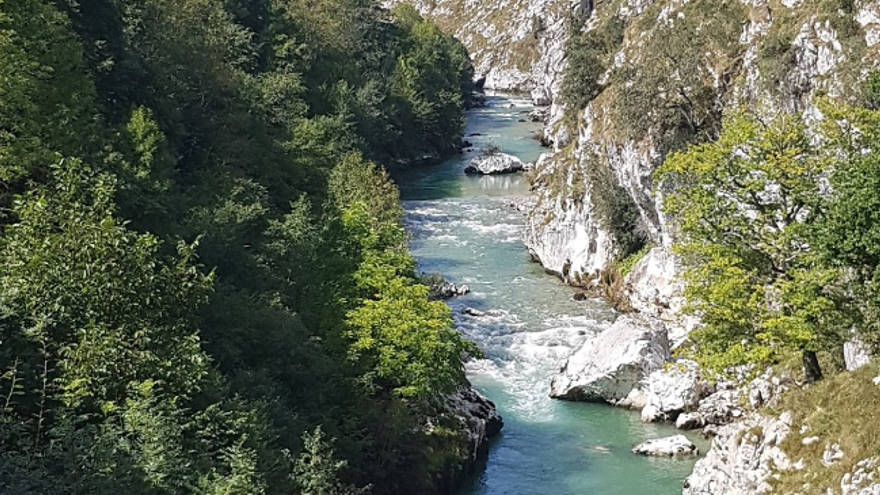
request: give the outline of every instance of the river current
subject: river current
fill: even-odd
[[[468,363],[468,375],[475,387],[495,402],[506,424],[500,436],[493,441],[486,467],[466,483],[460,495],[667,495],[680,494],[682,482],[693,467],[693,460],[642,458],[629,452],[635,443],[676,433],[669,425],[642,424],[638,414],[599,404],[574,403],[551,400],[548,396],[550,379],[570,353],[592,335],[608,327],[616,313],[599,300],[574,301],[574,291],[533,262],[522,243],[524,214],[511,205],[529,194],[527,180],[520,175],[469,177],[462,172],[472,157],[491,144],[526,161],[534,161],[543,150],[532,136],[541,126],[521,121],[532,108],[529,102],[510,97],[489,96],[487,107],[468,111],[466,139],[474,143],[474,150],[445,163],[413,171],[399,178],[412,250],[422,272],[438,272],[452,282],[469,285],[471,294],[448,301],[460,330],[483,349],[486,358]],[[465,308],[474,308],[486,314],[478,317],[462,313]]]

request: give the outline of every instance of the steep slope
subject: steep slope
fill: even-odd
[[[430,18],[446,31],[455,34],[468,48],[474,61],[477,77],[485,79],[484,87],[489,89],[532,93],[539,104],[548,104],[559,91],[564,64],[564,46],[567,19],[571,13],[589,8],[589,0],[501,0],[490,3],[471,0],[389,0],[386,4],[411,3],[425,16]]]
[[[804,112],[808,119],[818,114],[810,99],[819,93],[850,100],[858,97],[853,88],[870,66],[877,64],[880,39],[880,3],[875,1],[721,0],[618,0],[565,2],[548,0],[478,3],[452,0],[414,2],[418,9],[464,41],[474,57],[477,75],[486,76],[486,88],[531,91],[537,103],[552,103],[544,136],[554,147],[540,159],[534,180],[538,202],[531,213],[526,243],[537,260],[571,284],[589,286],[598,282],[600,272],[646,243],[662,248],[651,251],[635,275],[666,280],[677,271],[674,258],[667,254],[675,229],[662,212],[662,192],[655,189],[651,175],[668,152],[709,136],[717,128],[722,110],[744,105],[769,115],[781,110]],[[570,71],[572,80],[592,79],[593,92],[584,98],[566,98],[563,87],[571,53],[570,35],[599,38],[606,37],[610,24],[620,25],[620,38],[589,71]],[[651,298],[669,299],[677,284],[663,283],[666,293],[647,294],[637,289],[631,292],[632,306],[661,313],[662,306],[648,304]],[[646,285],[636,277],[630,277],[630,287]]]
[[[669,270],[672,261],[666,254],[674,234],[674,226],[662,213],[663,192],[655,189],[651,175],[666,154],[688,142],[701,140],[714,131],[723,110],[745,105],[769,115],[782,109],[803,112],[809,120],[817,114],[810,101],[818,92],[845,99],[857,98],[852,90],[860,76],[877,61],[878,2],[866,2],[854,7],[852,14],[832,8],[831,2],[667,2],[643,3],[607,2],[600,4],[589,26],[595,27],[603,16],[619,16],[627,26],[622,45],[611,58],[609,70],[598,79],[606,81],[598,95],[581,111],[554,105],[551,122],[561,121],[563,115],[576,115],[577,126],[551,125],[546,136],[557,144],[541,163],[536,180],[540,202],[532,213],[527,243],[535,255],[547,268],[562,275],[567,281],[578,284],[591,284],[610,262],[629,253],[625,237],[634,235],[663,249],[653,250],[643,263],[657,265],[657,270],[635,270],[645,276]],[[622,226],[615,216],[628,207],[638,212],[634,222]],[[663,110],[682,111],[682,118],[666,114]],[[714,11],[712,4],[724,6],[723,11]],[[602,180],[603,173],[612,176],[611,182]]]
[[[543,139],[552,146],[539,160],[531,176],[536,198],[524,239],[534,259],[572,285],[603,290],[617,304],[668,321],[671,345],[679,344],[696,322],[682,317],[681,264],[670,248],[677,236],[676,220],[663,214],[664,190],[655,183],[654,173],[670,153],[717,137],[724,116],[741,107],[766,120],[782,112],[800,115],[808,125],[822,119],[816,97],[857,104],[863,103],[860,86],[870,71],[880,66],[880,2],[861,0],[607,0],[595,2],[468,5],[442,0],[418,8],[463,39],[475,55],[478,72],[487,75],[486,87],[531,91],[536,103],[550,103]],[[691,481],[688,493],[751,493],[770,488],[772,470],[789,470],[782,452],[792,453],[792,441],[783,446],[783,429],[793,426],[783,414],[782,420],[753,417],[726,427]],[[826,484],[833,492],[856,493],[849,481],[873,472],[875,461],[849,451],[848,470]],[[533,25],[534,43],[528,41],[526,23],[540,12]],[[813,397],[793,413],[796,417],[818,401]],[[823,438],[822,449],[830,448],[839,437]],[[734,466],[738,480],[723,480]],[[834,464],[819,450],[820,464]],[[877,493],[876,484],[858,492]],[[811,493],[811,485],[803,485],[804,493]]]

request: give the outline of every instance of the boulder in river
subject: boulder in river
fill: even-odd
[[[430,280],[429,289],[430,289],[429,296],[432,300],[447,299],[468,294],[470,291],[469,287],[465,284],[459,285],[440,279]]]
[[[686,413],[679,414],[675,421],[676,428],[685,430],[689,430],[701,428],[704,426],[703,418],[701,414],[694,412],[688,412]]]
[[[478,157],[473,159],[470,164],[465,170],[466,174],[481,174],[485,175],[496,174],[504,174],[508,173],[519,172],[525,169],[525,165],[519,158],[505,153],[495,152]]]
[[[663,367],[669,356],[669,349],[665,325],[656,320],[646,320],[633,315],[622,315],[609,328],[587,342],[570,356],[560,371],[552,380],[550,396],[558,399],[588,401],[603,401],[623,407],[641,408],[644,404],[644,393],[640,384],[647,375]]]
[[[683,456],[692,456],[700,454],[698,448],[689,440],[683,435],[676,435],[674,436],[651,440],[635,446],[632,450],[633,453],[646,456],[676,457]]]
[[[486,313],[477,309],[470,307],[466,307],[461,310],[462,315],[463,314],[464,314],[476,317],[482,317],[486,315]]]

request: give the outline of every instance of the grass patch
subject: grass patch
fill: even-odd
[[[804,470],[780,472],[780,479],[775,481],[775,493],[802,493],[804,483],[810,483],[810,493],[824,493],[829,489],[839,490],[841,477],[852,470],[858,461],[880,454],[880,387],[873,384],[872,379],[880,373],[880,365],[873,363],[855,372],[841,372],[803,389],[790,391],[783,396],[781,403],[776,409],[780,411],[790,411],[793,415],[794,429],[781,446],[793,462],[802,459],[805,466]],[[846,456],[828,468],[822,465],[822,456],[827,446],[834,443],[838,443]],[[821,440],[810,445],[803,445],[802,439],[816,435]],[[802,435],[798,430],[801,425],[807,425],[810,429]]]

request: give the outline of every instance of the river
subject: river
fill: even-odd
[[[670,426],[642,424],[638,414],[598,404],[562,402],[548,399],[549,381],[566,357],[588,337],[608,326],[616,314],[599,300],[574,301],[573,290],[532,262],[521,241],[525,214],[511,206],[512,200],[529,195],[527,179],[520,175],[469,177],[462,172],[468,161],[490,143],[526,161],[534,161],[542,150],[532,135],[540,125],[521,121],[532,108],[528,101],[500,96],[488,97],[488,107],[468,111],[466,139],[474,143],[476,150],[442,164],[413,171],[398,177],[414,254],[422,272],[439,272],[453,282],[470,286],[471,294],[448,301],[461,331],[483,349],[486,358],[468,363],[468,375],[475,387],[495,402],[506,423],[501,436],[493,441],[486,468],[467,482],[460,495],[671,495],[681,493],[682,481],[693,468],[693,461],[637,457],[629,451],[635,443],[676,433]],[[461,313],[467,306],[487,313],[479,318]]]

